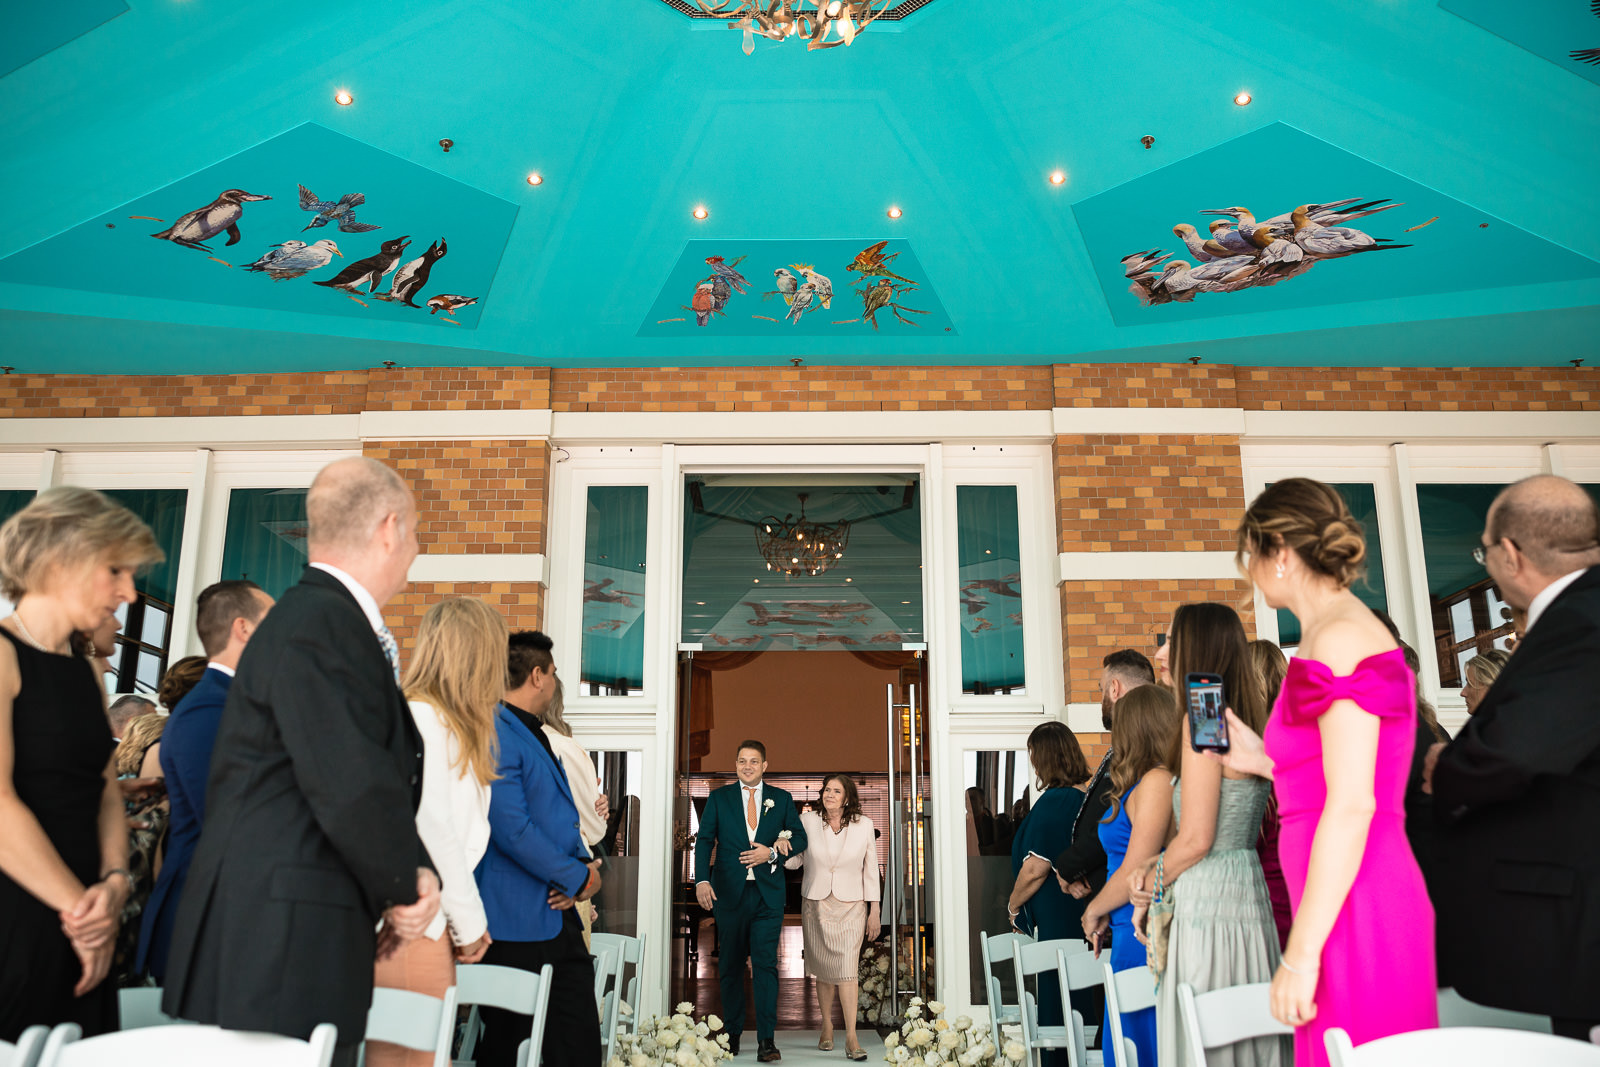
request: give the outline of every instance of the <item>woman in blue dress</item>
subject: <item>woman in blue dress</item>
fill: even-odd
[[[1015,882],[1007,906],[1012,928],[1032,935],[1039,940],[1079,937],[1084,903],[1063,892],[1052,872],[1051,859],[1071,844],[1072,827],[1086,795],[1084,787],[1091,773],[1075,734],[1061,721],[1047,721],[1034,729],[1026,742],[1034,774],[1043,789],[1013,839],[1011,855]],[[1043,1025],[1061,1025],[1063,1021],[1058,979],[1052,971],[1038,975],[1039,1022]],[[1046,1056],[1046,1067],[1055,1056]]]
[[[1128,876],[1157,855],[1165,844],[1171,819],[1172,777],[1164,762],[1172,738],[1179,729],[1179,713],[1172,693],[1153,684],[1132,689],[1113,707],[1111,778],[1113,802],[1099,829],[1110,873],[1104,889],[1085,907],[1081,927],[1097,955],[1107,929],[1111,934],[1110,960],[1114,971],[1146,965],[1146,947],[1138,941],[1133,930]],[[1122,1035],[1132,1040],[1138,1051],[1139,1067],[1153,1067],[1158,1063],[1155,1008],[1121,1014]],[[1113,1047],[1108,1013],[1103,1021],[1102,1046],[1105,1067],[1116,1067],[1121,1050]]]

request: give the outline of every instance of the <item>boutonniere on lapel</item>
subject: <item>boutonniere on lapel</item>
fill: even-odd
[[[774,799],[769,798],[764,801],[763,808],[763,812],[770,812],[774,806]]]

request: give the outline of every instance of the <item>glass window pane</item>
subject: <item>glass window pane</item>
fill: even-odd
[[[250,488],[232,490],[229,499],[221,578],[225,580],[251,580],[276,599],[298,580],[307,563],[305,502],[306,490],[302,488]]]
[[[147,603],[143,612],[139,640],[143,643],[164,649],[167,642],[170,613],[153,603]]]
[[[640,751],[591,751],[601,792],[609,800],[610,812],[605,835],[599,846],[606,856],[602,873],[602,888],[596,899],[599,914],[594,927],[595,931],[636,936],[638,932],[640,816],[641,810],[643,757]]]
[[[11,489],[13,490],[0,490],[0,525],[30,503],[36,494],[34,490]]]
[[[1366,483],[1341,483],[1332,486],[1344,500],[1353,517],[1361,524],[1367,543],[1367,573],[1365,579],[1356,582],[1351,590],[1369,607],[1388,611],[1384,575],[1383,547],[1378,522],[1375,490],[1373,485]],[[1280,647],[1296,646],[1301,638],[1300,624],[1290,611],[1280,609],[1277,613]]]
[[[155,652],[139,652],[131,677],[119,676],[115,684],[117,692],[133,692],[137,688],[152,691],[167,666],[169,630],[167,623],[173,606],[187,502],[187,489],[104,489],[105,495],[123,505],[140,517],[151,529],[166,558],[162,562],[135,577],[135,587],[140,602],[130,611],[118,614],[124,628],[117,641],[148,644]],[[133,621],[133,633],[127,628],[130,617]],[[112,661],[119,665],[124,661],[118,656]]]
[[[158,684],[163,671],[162,657],[150,652],[140,652],[138,656],[136,675],[138,685],[144,691],[154,691]],[[130,687],[125,691],[133,691]]]
[[[582,621],[580,695],[637,695],[643,686],[645,582],[645,568],[648,515],[648,486],[592,486],[588,488],[585,530],[585,564]]]
[[[1458,672],[1457,678],[1466,679],[1466,666],[1468,662],[1477,657],[1479,653],[1475,647],[1457,651],[1456,657]]]
[[[966,847],[972,1004],[989,1003],[982,970],[980,931],[995,935],[1008,932],[1007,902],[1015,880],[1011,857],[1012,842],[1018,825],[1030,809],[1032,774],[1026,751],[969,751],[964,754],[965,778]],[[1003,1002],[1015,1003],[1017,998],[1009,960],[992,971],[1000,979]]]
[[[702,644],[707,651],[844,650],[855,652],[900,650],[902,644],[923,642],[920,499],[917,480],[903,475],[845,475],[824,484],[815,476],[753,484],[748,476],[698,477],[686,483],[681,641]]]
[[[1017,487],[1013,485],[997,486],[962,485],[956,491],[960,596],[962,687],[964,694],[1025,693]]]
[[[1433,644],[1443,686],[1452,687],[1461,684],[1454,646],[1503,625],[1506,620],[1498,617],[1498,596],[1491,603],[1485,599],[1493,587],[1487,572],[1471,555],[1480,544],[1489,507],[1504,485],[1495,484],[1424,484],[1416,486],[1427,581],[1434,620]],[[1470,600],[1492,606],[1474,617]]]

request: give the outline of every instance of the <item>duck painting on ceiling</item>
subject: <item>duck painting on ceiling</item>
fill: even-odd
[[[1138,326],[1244,313],[1267,312],[1598,277],[1599,263],[1290,126],[1274,123],[1075,203],[1073,210],[1116,326]],[[1272,167],[1240,167],[1239,160],[1272,160]]]
[[[885,239],[873,243],[839,240],[690,241],[639,331],[639,336],[680,336],[699,327],[725,334],[770,336],[892,332],[952,334],[954,328],[933,290],[915,278],[923,273],[906,241]],[[772,288],[759,291],[769,275]]]
[[[475,328],[481,299],[492,283],[518,210],[513,204],[309,122],[0,261],[0,280],[122,295],[178,299],[264,310],[325,314]],[[337,195],[325,201],[316,191]]]
[[[1440,0],[1439,6],[1516,46],[1542,58],[1575,75],[1600,85],[1600,0],[1545,0],[1532,4],[1500,0]]]

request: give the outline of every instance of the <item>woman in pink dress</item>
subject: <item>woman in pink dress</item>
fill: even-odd
[[[1348,588],[1364,569],[1363,532],[1334,488],[1298,477],[1275,483],[1253,501],[1239,528],[1239,558],[1270,607],[1291,610],[1301,622],[1303,637],[1265,731],[1264,743],[1229,711],[1232,751],[1223,760],[1231,768],[1275,779],[1281,823],[1279,850],[1295,916],[1271,990],[1272,1014],[1295,1029],[1296,1067],[1321,1067],[1328,1063],[1323,1037],[1329,1027],[1344,1028],[1356,1045],[1392,1034],[1437,1026],[1433,908],[1406,836],[1403,800],[1416,732],[1415,679],[1385,627]]]

